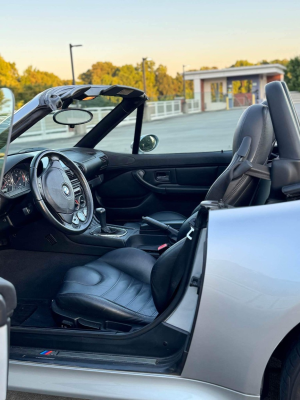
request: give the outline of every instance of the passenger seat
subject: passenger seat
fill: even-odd
[[[271,119],[268,108],[267,101],[263,103],[251,106],[244,111],[238,122],[236,130],[233,139],[233,156],[231,162],[224,172],[218,177],[209,190],[206,196],[205,200],[212,200],[221,201],[234,207],[249,206],[257,191],[260,180],[257,176],[249,175],[249,171],[235,177],[238,168],[241,162],[248,161],[253,165],[260,166],[264,166],[267,162],[273,148],[275,138]],[[187,216],[171,211],[162,211],[149,215],[149,217],[178,229],[189,216]],[[124,225],[130,227],[139,228],[143,222],[129,222]],[[266,199],[262,195],[260,199],[262,205],[267,200],[268,194],[266,191]],[[200,209],[200,205],[193,210],[192,215]]]

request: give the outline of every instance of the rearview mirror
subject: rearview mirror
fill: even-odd
[[[157,136],[155,135],[147,135],[142,137],[139,144],[139,148],[142,153],[149,152],[153,151],[157,146],[159,142],[159,140]]]
[[[90,122],[93,118],[93,114],[89,111],[82,109],[77,109],[73,108],[71,109],[67,109],[61,110],[57,112],[53,115],[53,119],[56,123],[64,125],[68,125],[72,127]]]

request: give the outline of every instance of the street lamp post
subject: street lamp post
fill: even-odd
[[[145,95],[146,93],[146,75],[145,62],[150,60],[152,59],[148,57],[144,57],[143,59],[142,57],[142,63],[143,81],[143,88]],[[147,101],[144,106],[144,121],[150,121],[151,119],[151,117],[149,107],[147,107]]]
[[[186,92],[185,75],[185,68],[189,66],[190,65],[183,65],[183,75],[182,73],[183,81],[183,113],[187,113],[187,109],[186,96]]]
[[[75,77],[74,68],[73,59],[72,48],[75,47],[80,47],[83,45],[75,45],[69,44],[70,52],[71,65],[72,71],[72,83],[73,85],[77,84],[75,82]]]
[[[151,59],[147,57],[143,57],[145,58],[142,58],[142,64],[143,80],[143,86],[144,92],[146,95],[146,78],[145,63],[146,61],[151,60]]]

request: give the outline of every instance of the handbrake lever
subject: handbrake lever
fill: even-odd
[[[177,238],[178,233],[179,231],[172,227],[168,225],[158,221],[150,217],[142,217],[142,220],[151,226],[151,225],[160,229],[168,231],[169,233],[173,235]]]

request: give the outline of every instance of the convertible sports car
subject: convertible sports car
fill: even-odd
[[[271,82],[266,87],[266,101],[246,108],[238,122],[233,138],[232,151],[173,154],[150,153],[158,144],[159,138],[153,134],[141,137],[146,96],[138,89],[119,86],[66,86],[49,89],[37,96],[14,114],[10,146],[0,193],[0,246],[0,295],[5,307],[0,309],[0,329],[10,330],[9,388],[13,390],[96,399],[255,399],[268,397],[270,383],[278,383],[277,395],[283,400],[300,399],[300,275],[297,234],[300,215],[300,125],[285,82]],[[137,115],[131,138],[118,136],[121,152],[112,152],[109,147],[120,124],[126,124],[131,115]],[[47,126],[41,146],[49,143],[49,147],[28,148],[29,139],[43,127]],[[92,103],[113,104],[97,122]],[[60,146],[61,128],[73,147]],[[7,344],[2,337],[1,345],[4,364]],[[92,104],[87,111],[85,104]]]

